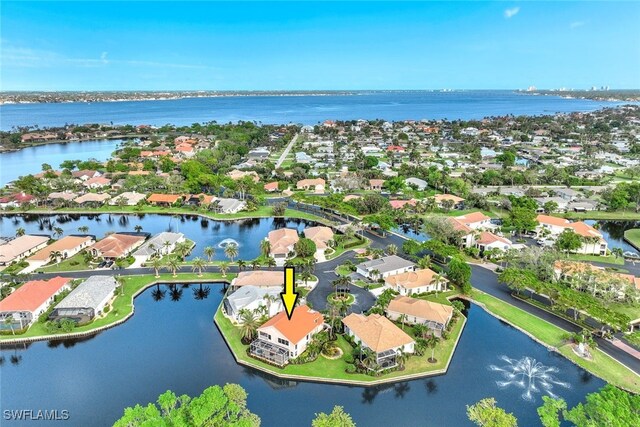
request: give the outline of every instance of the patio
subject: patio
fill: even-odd
[[[289,357],[289,353],[288,349],[276,345],[270,342],[257,339],[250,344],[249,352],[251,356],[282,367],[288,363]]]

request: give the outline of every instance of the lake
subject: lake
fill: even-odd
[[[83,124],[87,123],[142,124],[161,126],[168,123],[181,126],[199,122],[217,121],[223,123],[243,120],[274,124],[291,123],[314,124],[329,119],[351,120],[356,119],[414,120],[425,119],[479,119],[490,116],[515,115],[543,115],[561,112],[588,111],[622,104],[613,102],[561,98],[557,96],[534,96],[511,91],[459,91],[451,92],[405,91],[360,92],[353,95],[293,96],[245,96],[167,100],[79,103],[8,104],[0,106],[1,130],[8,130],[15,126],[26,126],[37,125],[41,127],[61,126],[67,123]]]
[[[521,426],[539,426],[536,409],[542,402],[540,393],[533,393],[530,401],[521,397],[525,390],[513,384],[502,383],[506,371],[526,357],[533,358],[543,365],[531,377],[539,389],[543,388],[537,377],[550,368],[556,383],[552,391],[565,399],[572,406],[604,385],[602,381],[475,306],[468,308],[468,321],[447,375],[370,388],[284,381],[236,364],[212,320],[214,313],[222,298],[222,285],[210,284],[208,298],[199,300],[194,297],[199,285],[169,287],[162,285],[148,289],[136,298],[136,314],[124,324],[84,340],[42,342],[0,350],[2,395],[0,402],[2,409],[67,409],[71,419],[64,425],[83,426],[107,426],[122,415],[124,407],[152,401],[169,388],[178,394],[197,395],[208,386],[230,382],[242,385],[248,392],[248,408],[260,416],[265,427],[283,425],[283,413],[288,415],[285,425],[308,426],[317,411],[329,412],[334,405],[343,405],[359,426],[468,426],[464,407],[486,397],[495,397],[499,405],[517,416]],[[2,425],[23,425],[16,422],[7,422]],[[163,291],[165,296],[156,302]]]
[[[39,173],[42,169],[42,164],[47,163],[55,169],[59,168],[60,164],[66,160],[82,160],[95,159],[99,161],[108,160],[118,144],[123,141],[119,139],[96,140],[58,144],[48,144],[25,148],[18,151],[0,153],[0,186],[3,186],[21,176]]]
[[[597,223],[599,226],[598,230],[603,234],[603,238],[607,241],[609,249],[620,248],[624,251],[638,252],[638,250],[624,240],[624,231],[635,228],[640,228],[640,221],[618,221],[602,220],[598,221],[590,220],[585,220],[586,223],[593,226]]]
[[[0,236],[14,236],[17,228],[24,228],[27,234],[53,234],[53,228],[59,227],[64,231],[64,235],[78,234],[78,227],[85,226],[89,227],[89,233],[100,239],[108,232],[133,232],[138,225],[142,227],[142,231],[153,235],[165,231],[181,232],[189,239],[195,241],[196,246],[187,259],[198,257],[205,258],[203,251],[206,246],[213,246],[216,251],[213,260],[227,260],[220,244],[224,239],[233,239],[238,243],[240,259],[251,260],[260,255],[259,242],[264,239],[271,230],[287,227],[295,229],[301,232],[307,227],[317,225],[313,222],[299,219],[267,218],[255,218],[225,221],[208,220],[195,215],[160,215],[156,214],[126,215],[109,214],[91,215],[81,215],[26,215],[0,216]]]

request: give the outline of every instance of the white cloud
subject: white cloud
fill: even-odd
[[[574,21],[576,22],[571,22],[569,26],[571,30],[582,26],[586,24],[584,21]]]
[[[519,13],[520,9],[520,7],[516,7],[509,8],[504,11],[504,14],[505,18],[509,19]]]

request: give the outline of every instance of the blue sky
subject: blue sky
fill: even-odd
[[[533,85],[542,88],[608,86],[615,88],[640,88],[640,2],[392,2],[323,2],[180,3],[160,2],[11,2],[2,0],[0,52],[1,90],[178,90],[201,89],[221,90],[336,89],[501,89],[524,88]]]

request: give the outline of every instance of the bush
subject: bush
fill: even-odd
[[[110,310],[110,306],[105,306],[103,310],[104,315],[105,314],[109,312]]]
[[[348,373],[354,373],[356,372],[356,368],[354,364],[348,364],[346,367],[345,372]]]
[[[346,354],[344,357],[344,361],[348,364],[353,364],[354,362],[354,358],[352,354]]]
[[[72,261],[70,263],[71,266],[76,266],[80,264],[80,262],[76,260]]]

